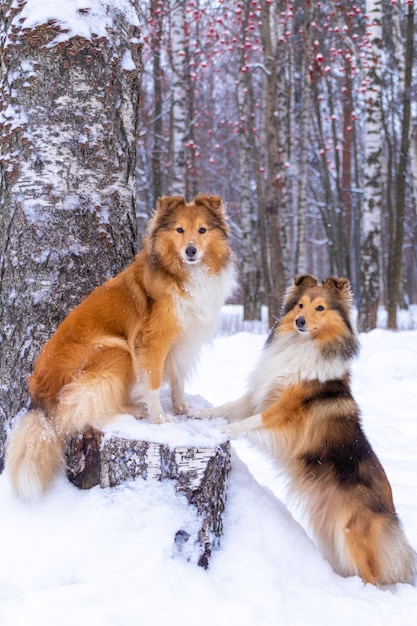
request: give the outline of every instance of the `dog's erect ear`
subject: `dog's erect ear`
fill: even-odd
[[[346,306],[350,308],[352,304],[353,300],[353,296],[350,281],[346,278],[339,278],[331,276],[327,278],[323,283],[323,287],[329,290],[339,301],[344,302]]]
[[[174,208],[181,204],[185,204],[186,202],[184,197],[180,196],[163,196],[158,199],[156,210],[158,213],[166,215],[172,212]]]
[[[351,286],[349,280],[346,278],[339,278],[330,276],[323,282],[323,286],[330,289],[334,289],[341,293],[345,293],[346,294],[351,292]]]
[[[196,205],[200,204],[204,205],[214,212],[218,214],[223,214],[223,203],[221,198],[216,195],[212,195],[200,194],[195,197],[193,201]]]
[[[213,217],[213,225],[222,230],[227,237],[229,230],[223,204],[221,197],[215,195],[211,195],[199,194],[194,198],[193,203],[197,206],[203,206]]]
[[[285,295],[282,310],[282,315],[284,315],[290,311],[297,303],[299,299],[307,289],[315,287],[318,285],[318,280],[314,276],[310,275],[296,275],[294,279],[294,283],[287,291]]]
[[[306,288],[314,287],[318,285],[318,280],[313,276],[308,274],[306,275],[296,275],[294,279],[294,286],[297,287],[303,286],[301,287]]]

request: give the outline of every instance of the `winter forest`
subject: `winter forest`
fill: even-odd
[[[1,76],[0,103],[1,143],[1,228],[0,251],[3,347],[1,360],[8,386],[21,379],[9,373],[18,353],[31,363],[40,346],[65,313],[99,282],[123,268],[137,249],[144,226],[160,195],[184,194],[188,199],[200,192],[220,194],[227,204],[240,271],[240,289],[235,299],[243,304],[245,320],[259,319],[262,305],[267,305],[271,323],[279,312],[284,290],[296,273],[309,272],[322,277],[331,274],[350,277],[356,298],[359,330],[375,329],[378,306],[386,307],[388,328],[397,328],[397,311],[416,301],[417,130],[414,2],[407,0],[368,0],[360,2],[298,2],[262,0],[202,0],[87,2],[65,0],[52,10],[37,0],[5,0],[0,8]],[[67,279],[77,274],[77,284]]]
[[[277,313],[283,289],[295,273],[308,271],[320,275],[336,274],[350,277],[358,300],[360,327],[364,330],[375,327],[377,303],[388,308],[388,326],[395,329],[397,308],[415,301],[417,157],[416,97],[413,2],[389,0],[358,2],[217,1],[161,2],[154,0],[143,4],[144,67],[138,151],[138,207],[145,215],[157,196],[170,190],[192,195],[201,190],[217,190],[227,202],[233,222],[235,246],[239,253],[245,319],[257,319],[261,303],[269,305],[271,320]]]
[[[270,324],[279,312],[284,290],[297,272],[350,277],[355,295],[360,331],[375,329],[378,306],[387,310],[387,328],[396,329],[398,311],[417,301],[416,269],[417,133],[414,2],[407,0],[370,0],[354,2],[290,2],[286,0],[183,0],[63,1],[51,8],[39,0],[4,0],[0,8],[0,120],[2,136],[0,151],[0,251],[2,351],[1,420],[7,420],[26,403],[26,377],[40,348],[68,311],[98,284],[125,267],[139,246],[145,223],[161,195],[216,193],[227,203],[234,248],[238,259],[240,288],[234,299],[243,306],[245,320],[259,320],[262,305],[268,307]]]
[[[286,502],[283,480],[266,456],[244,439],[233,441],[222,541],[207,571],[176,556],[171,537],[190,517],[190,508],[168,481],[137,480],[110,488],[77,489],[62,474],[39,504],[22,503],[12,493],[3,461],[9,429],[28,407],[27,379],[39,351],[69,311],[97,286],[126,267],[140,247],[147,221],[161,195],[184,195],[189,201],[198,193],[219,194],[226,204],[239,271],[239,288],[222,312],[220,332],[203,350],[198,367],[187,382],[187,399],[199,409],[240,396],[266,339],[268,327],[280,311],[283,293],[296,273],[345,276],[352,282],[362,352],[352,371],[352,385],[363,413],[363,423],[392,484],[396,506],[411,544],[416,547],[416,458],[417,218],[417,131],[416,20],[413,0],[58,0],[0,0],[0,555],[0,626],[72,624],[82,619],[105,626],[123,626],[134,623],[239,624],[243,626],[316,626],[324,624],[412,626],[417,618],[416,588],[406,584],[383,590],[336,574],[311,538],[297,511]],[[183,418],[174,424],[133,423],[144,440],[179,445],[213,433],[213,422]],[[116,428],[133,427],[126,414]]]

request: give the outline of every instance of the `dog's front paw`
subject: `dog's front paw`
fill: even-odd
[[[157,415],[150,416],[150,422],[153,424],[159,424],[176,422],[177,421],[174,415],[160,412],[162,413],[155,414]]]
[[[175,415],[182,415],[191,416],[195,413],[195,409],[190,405],[186,403],[182,403],[180,404],[176,404],[173,406],[173,410]]]
[[[226,435],[229,439],[233,439],[237,437],[245,431],[241,428],[241,423],[237,422],[233,423],[229,423],[219,427],[220,432],[224,435]]]
[[[193,411],[192,416],[196,419],[210,419],[218,416],[216,414],[214,408],[208,408],[206,409],[198,409]]]

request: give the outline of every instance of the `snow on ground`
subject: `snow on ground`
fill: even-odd
[[[193,513],[183,497],[175,493],[170,482],[146,482],[142,480],[116,488],[79,491],[62,476],[38,504],[23,504],[12,495],[7,476],[0,476],[0,626],[69,626],[78,623],[106,626],[217,625],[262,626],[382,626],[404,626],[417,624],[417,588],[402,584],[385,591],[363,584],[358,577],[343,578],[334,573],[308,534],[296,511],[286,507],[282,480],[269,460],[245,440],[238,440],[234,447],[221,547],[213,555],[208,571],[185,561],[174,552],[173,537],[178,529],[193,522]],[[412,546],[417,547],[417,331],[390,332],[378,329],[361,337],[362,352],[353,369],[353,390],[362,409],[365,430],[385,468],[393,488],[396,506]],[[219,336],[203,351],[201,362],[187,389],[190,401],[202,407],[208,402],[215,404],[237,397],[244,390],[246,377],[253,366],[265,339],[265,334],[242,332],[229,336]],[[193,422],[158,427],[140,424],[141,433],[154,440],[159,427],[161,440],[190,442],[190,433],[206,442],[216,424]],[[119,428],[126,428],[128,423],[124,417]]]

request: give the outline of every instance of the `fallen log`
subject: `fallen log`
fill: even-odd
[[[66,454],[68,479],[80,489],[88,489],[98,485],[104,488],[114,487],[127,481],[139,478],[146,480],[174,480],[176,492],[185,494],[188,501],[195,509],[198,520],[197,529],[179,528],[174,537],[174,548],[175,552],[207,569],[212,551],[218,547],[223,530],[222,516],[225,507],[227,478],[230,467],[230,442],[205,436],[201,441],[197,432],[196,445],[190,445],[190,421],[177,424],[166,425],[172,434],[172,428],[177,429],[175,440],[181,440],[181,424],[187,424],[187,431],[184,445],[173,445],[172,441],[162,442],[148,440],[148,435],[153,436],[156,431],[151,429],[149,433],[143,430],[136,434],[113,431],[108,432],[90,428],[69,441]],[[163,435],[163,425],[158,427]],[[209,427],[204,425],[206,432]]]

